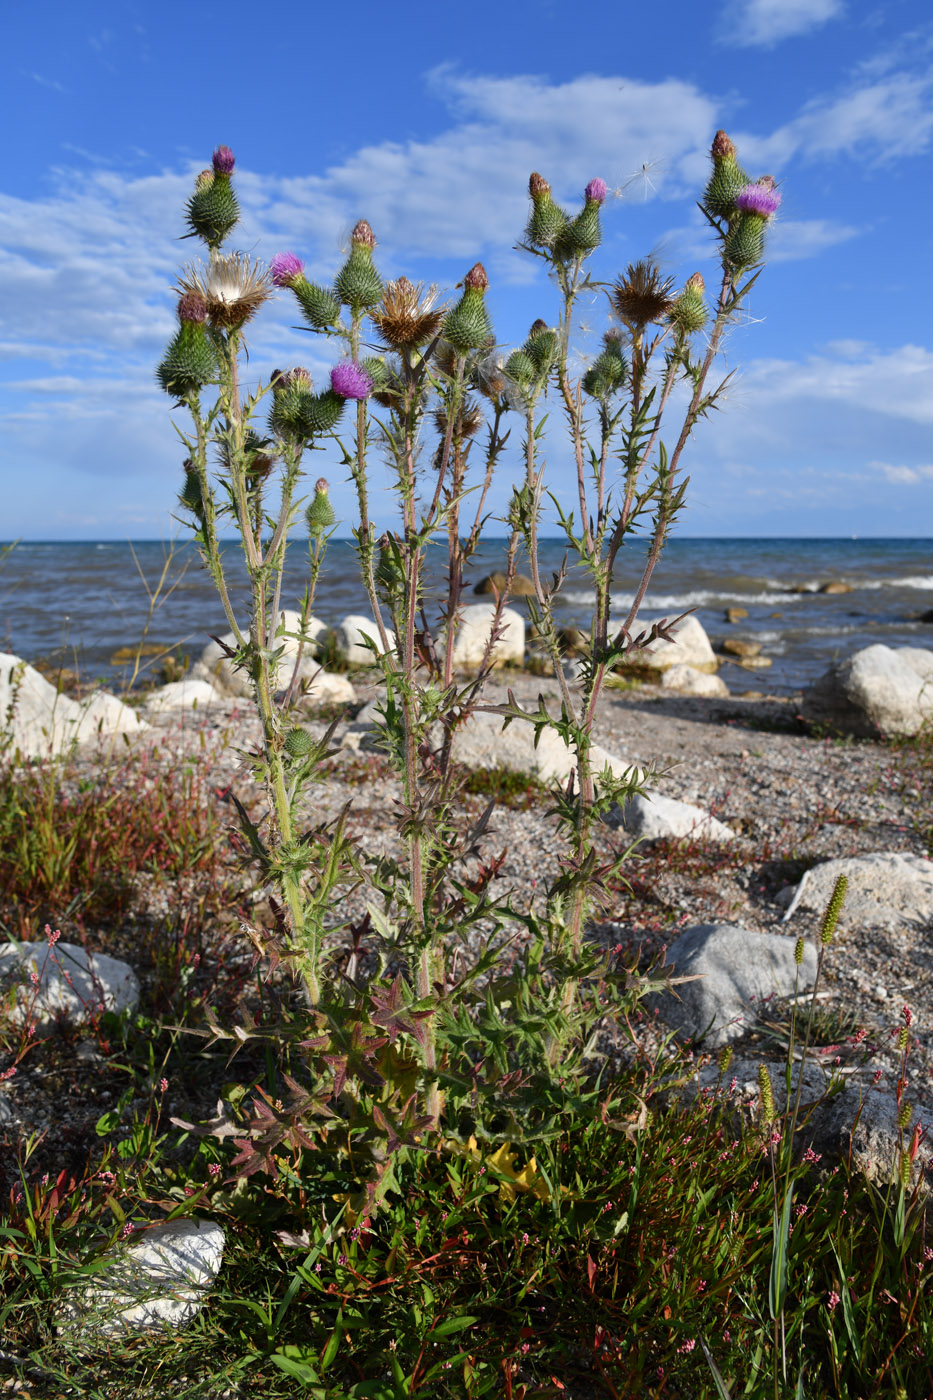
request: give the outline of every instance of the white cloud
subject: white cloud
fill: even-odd
[[[882,473],[887,481],[896,484],[916,485],[925,480],[933,480],[933,465],[922,465],[915,467],[872,461],[869,465]]]
[[[831,220],[815,219],[811,220],[777,220],[768,240],[768,262],[798,260],[814,257],[828,249],[857,236],[860,230],[852,226],[838,223]]]
[[[727,7],[723,17],[722,36],[725,41],[740,46],[771,46],[784,39],[806,33],[841,15],[843,11],[841,0],[734,0]]]

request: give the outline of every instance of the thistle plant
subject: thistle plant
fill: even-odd
[[[188,229],[206,245],[207,261],[186,266],[178,282],[179,327],[158,370],[159,383],[190,415],[181,497],[235,637],[230,659],[250,676],[263,738],[253,764],[267,791],[269,813],[258,823],[240,808],[245,845],[273,899],[276,928],[251,933],[259,949],[289,960],[303,988],[311,1024],[302,1041],[310,1090],[294,1082],[288,1108],[262,1103],[241,1158],[244,1171],[272,1163],[272,1148],[285,1137],[307,1145],[307,1124],[344,1116],[348,1135],[372,1160],[364,1207],[370,1210],[390,1183],[392,1154],[417,1145],[485,1092],[496,1100],[502,1075],[528,1066],[545,1077],[603,1012],[583,990],[602,964],[582,940],[609,867],[596,867],[595,822],[638,790],[645,774],[598,771],[591,755],[597,704],[607,677],[673,624],[636,632],[638,611],[687,487],[680,465],[690,434],[723,393],[708,383],[722,340],[757,277],[766,227],[780,200],[771,180],[749,181],[727,137],[718,133],[703,209],[718,242],[723,274],[710,305],[699,273],[679,287],[649,260],[633,263],[611,284],[593,279],[588,262],[601,243],[606,183],[594,177],[576,211],[560,207],[543,176],[533,173],[523,249],[544,263],[557,291],[556,316],[536,319],[522,345],[507,353],[496,343],[485,267],[477,261],[446,300],[403,277],[385,283],[378,269],[376,234],[365,219],[354,226],[346,259],[328,287],[309,281],[299,255],[279,251],[268,266],[223,247],[238,218],[232,151],[220,146],[187,203]],[[335,521],[326,478],[301,498],[305,454],[329,440],[336,444],[356,493],[355,543],[374,621],[373,662],[382,671],[381,742],[400,779],[403,861],[367,861],[346,840],[342,822],[304,831],[303,797],[330,755],[330,732],[319,742],[297,723],[294,708],[317,583]],[[562,869],[540,905],[526,911],[491,893],[492,865],[469,884],[458,865],[481,842],[489,812],[473,827],[459,818],[457,732],[481,709],[541,731],[551,726],[574,753],[574,774],[554,799],[567,844]],[[538,552],[548,490],[544,450],[546,401],[560,404],[572,447],[579,514],[556,507],[571,561],[587,572],[595,594],[590,647],[577,686],[568,677],[554,609],[568,566],[545,580]],[[505,581],[492,606],[484,654],[466,674],[455,665],[465,571],[481,540],[490,488],[518,419],[524,435],[521,471],[508,509]],[[560,713],[488,704],[484,696],[521,552],[532,575],[531,617],[560,688]],[[304,367],[273,371],[252,395],[242,393],[240,367],[248,324],[276,291],[293,298],[307,331],[336,348],[328,385],[317,390]],[[368,983],[333,977],[326,943],[338,891],[363,881],[381,965]],[[277,672],[285,641],[278,623],[288,540],[304,503],[309,556],[294,670],[284,687]],[[646,527],[649,545],[641,581],[625,618],[610,617],[611,596],[621,550]],[[248,620],[233,613],[218,532],[228,520],[237,529],[252,593]],[[596,358],[584,366],[571,344],[582,300],[605,296],[611,320]],[[370,458],[377,450],[390,468],[399,514],[395,529],[377,533],[370,506]],[[493,930],[486,951],[452,983],[449,956],[467,925]],[[446,587],[439,618],[430,616],[425,581],[428,550],[445,551]],[[524,925],[529,949],[508,972],[497,971],[497,941]],[[660,434],[678,385],[686,387],[686,405],[666,443]],[[503,1047],[499,1006],[507,1003],[514,1028],[514,1046]],[[649,988],[622,978],[622,1001]]]

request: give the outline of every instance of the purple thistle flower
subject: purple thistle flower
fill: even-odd
[[[590,181],[586,187],[585,192],[585,198],[588,203],[594,202],[600,205],[604,202],[607,192],[607,183],[602,179],[598,177]]]
[[[372,392],[373,382],[369,374],[358,364],[352,361],[343,361],[331,370],[331,387],[335,393],[346,399],[365,399]]]
[[[275,254],[270,264],[273,283],[278,287],[290,287],[302,274],[305,266],[304,262],[290,251]]]
[[[735,200],[736,208],[744,212],[758,215],[764,218],[772,216],[780,205],[782,199],[781,195],[766,179],[747,185],[740,191]]]
[[[230,147],[222,145],[214,149],[212,162],[215,173],[228,175],[233,171],[235,163],[235,157]]]
[[[206,320],[207,310],[206,305],[202,297],[195,292],[187,292],[180,298],[177,309],[179,320],[184,323],[202,324]]]

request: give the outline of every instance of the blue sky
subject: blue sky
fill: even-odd
[[[449,7],[432,3],[284,6],[125,3],[20,7],[4,16],[7,136],[0,195],[0,537],[35,539],[159,538],[170,535],[182,457],[153,370],[174,327],[172,280],[193,244],[177,242],[191,180],[220,141],[234,148],[244,218],[230,243],[266,258],[284,246],[306,258],[310,275],[331,277],[356,218],[371,220],[381,271],[450,286],[480,257],[491,275],[489,302],[500,342],[520,342],[535,317],[557,318],[552,288],[532,261],[513,250],[526,218],[528,172],[539,169],[568,202],[597,174],[611,186],[594,271],[607,279],[650,251],[670,274],[715,273],[697,207],[714,130],[728,129],[747,168],[779,178],[785,199],[746,324],[730,333],[724,367],[739,369],[722,412],[700,427],[687,455],[691,504],[678,532],[695,535],[930,535],[933,518],[933,182],[933,15],[926,0],[671,0],[662,6],[542,0]],[[299,331],[285,292],[251,333],[251,374],[303,362],[321,379],[328,347]],[[548,444],[549,477],[557,493],[569,495],[569,453],[556,430]],[[605,311],[597,300],[586,317],[582,351],[597,347]],[[331,468],[338,514],[350,521],[350,494]],[[504,467],[495,503],[507,499]]]

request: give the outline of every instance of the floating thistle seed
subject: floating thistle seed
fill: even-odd
[[[343,361],[331,370],[331,389],[343,398],[361,400],[366,398],[371,394],[373,387],[373,379],[361,365],[353,361]]]
[[[703,203],[707,212],[715,217],[728,218],[734,214],[736,197],[749,181],[748,175],[737,163],[735,146],[725,132],[721,130],[716,133],[711,150],[713,169],[705,191]]]
[[[372,313],[371,318],[378,328],[386,346],[398,349],[412,349],[424,345],[438,334],[444,319],[444,309],[436,307],[437,287],[432,285],[425,293],[422,283],[415,286],[404,276],[387,284],[383,295],[380,309]]]
[[[672,303],[673,278],[662,278],[658,268],[651,260],[645,259],[629,265],[624,276],[615,283],[610,299],[620,319],[636,333],[640,333],[649,324],[659,321],[669,313]]]
[[[214,381],[217,374],[216,352],[205,327],[208,311],[204,298],[192,289],[181,295],[177,308],[180,322],[179,330],[167,349],[157,371],[157,379],[163,389],[178,400],[197,393],[206,385]]]
[[[507,383],[504,367],[505,361],[501,352],[491,352],[475,367],[472,377],[475,388],[486,397],[492,400],[499,399],[506,389]]]
[[[493,331],[484,299],[488,283],[488,278],[482,263],[476,263],[467,274],[463,283],[463,294],[459,302],[447,315],[444,321],[444,335],[448,343],[459,353],[486,348],[493,339]]]
[[[180,293],[196,292],[205,304],[210,322],[214,328],[223,330],[240,329],[271,296],[272,284],[269,272],[261,263],[252,261],[241,252],[214,257],[207,266],[197,264],[186,267],[178,284]]]
[[[305,518],[310,539],[318,539],[334,525],[336,517],[329,495],[329,482],[324,478],[319,478],[315,485],[315,494],[305,513]]]
[[[550,250],[554,248],[569,222],[567,214],[552,199],[550,185],[538,172],[533,172],[529,180],[529,193],[532,200],[532,208],[526,228],[526,239],[532,246]]]
[[[766,1122],[773,1123],[777,1118],[770,1075],[767,1065],[761,1064],[758,1069],[758,1080],[763,1114]]]
[[[372,262],[372,254],[376,241],[372,229],[366,220],[360,220],[353,229],[351,236],[351,250],[347,260],[335,279],[334,292],[340,303],[349,307],[354,314],[373,308],[380,302],[383,294],[382,281]]]
[[[831,943],[846,896],[848,881],[846,875],[840,875],[836,881],[821,923],[820,936],[821,943],[825,947]]]
[[[708,310],[704,299],[705,286],[704,279],[700,273],[695,273],[688,279],[680,296],[675,299],[668,314],[671,322],[687,335],[702,329],[708,319]]]
[[[233,154],[229,147],[219,146],[214,153],[212,170],[201,172],[195,181],[195,189],[188,201],[186,215],[191,232],[200,238],[213,250],[219,247],[239,220],[239,206],[230,182],[230,176],[235,163]]]

